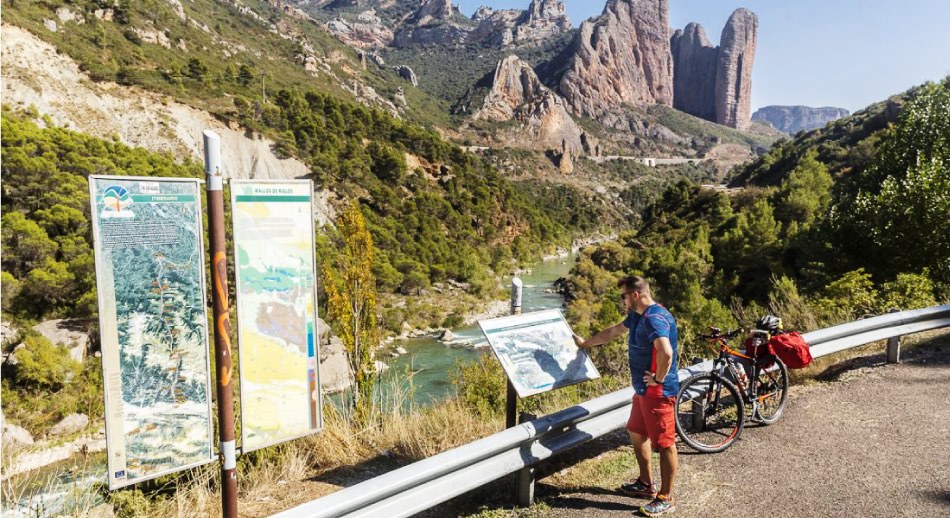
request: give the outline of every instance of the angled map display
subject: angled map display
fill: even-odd
[[[599,373],[586,353],[577,347],[570,328],[559,310],[547,310],[525,314],[479,321],[480,326],[492,349],[518,394],[522,398],[557,388],[600,377]]]
[[[116,488],[214,461],[208,338],[199,180],[89,176],[97,283],[105,397],[105,415],[110,489]]]
[[[318,375],[318,358],[313,214],[312,209],[312,182],[300,181],[231,181],[233,233],[235,257],[237,311],[241,389],[242,451],[246,452],[309,434],[322,428],[322,409]]]

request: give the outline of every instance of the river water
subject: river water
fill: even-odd
[[[448,345],[433,337],[422,337],[395,344],[405,348],[408,354],[384,361],[391,367],[382,378],[384,401],[393,401],[393,391],[400,391],[404,395],[400,399],[404,403],[409,402],[408,394],[412,395],[411,402],[417,405],[426,405],[455,395],[455,389],[450,377],[458,363],[469,363],[491,354],[486,340],[477,324],[450,330],[455,337]],[[575,255],[566,255],[535,264],[529,271],[518,276],[523,282],[522,312],[561,308],[564,300],[560,293],[553,293],[553,283],[559,278],[568,274],[575,260]],[[510,288],[512,277],[505,277],[502,284]],[[492,356],[484,361],[496,361]]]

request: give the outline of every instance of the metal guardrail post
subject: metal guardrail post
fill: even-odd
[[[520,507],[527,507],[533,505],[535,494],[535,477],[536,465],[532,464],[518,471],[517,476],[517,502]],[[525,423],[537,419],[536,415],[526,413],[522,413],[519,417],[519,423]]]
[[[901,336],[895,336],[888,339],[887,346],[887,363],[892,364],[896,364],[900,363],[900,344]],[[900,311],[899,309],[891,309],[889,313],[896,313]]]

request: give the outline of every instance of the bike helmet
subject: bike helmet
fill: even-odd
[[[774,334],[782,329],[782,322],[780,318],[772,315],[766,315],[757,320],[755,325],[756,329],[767,331],[772,334]]]

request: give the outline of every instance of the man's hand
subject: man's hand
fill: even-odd
[[[643,377],[643,381],[648,387],[657,386],[661,384],[656,382],[655,373],[648,371],[644,371],[645,373]]]

